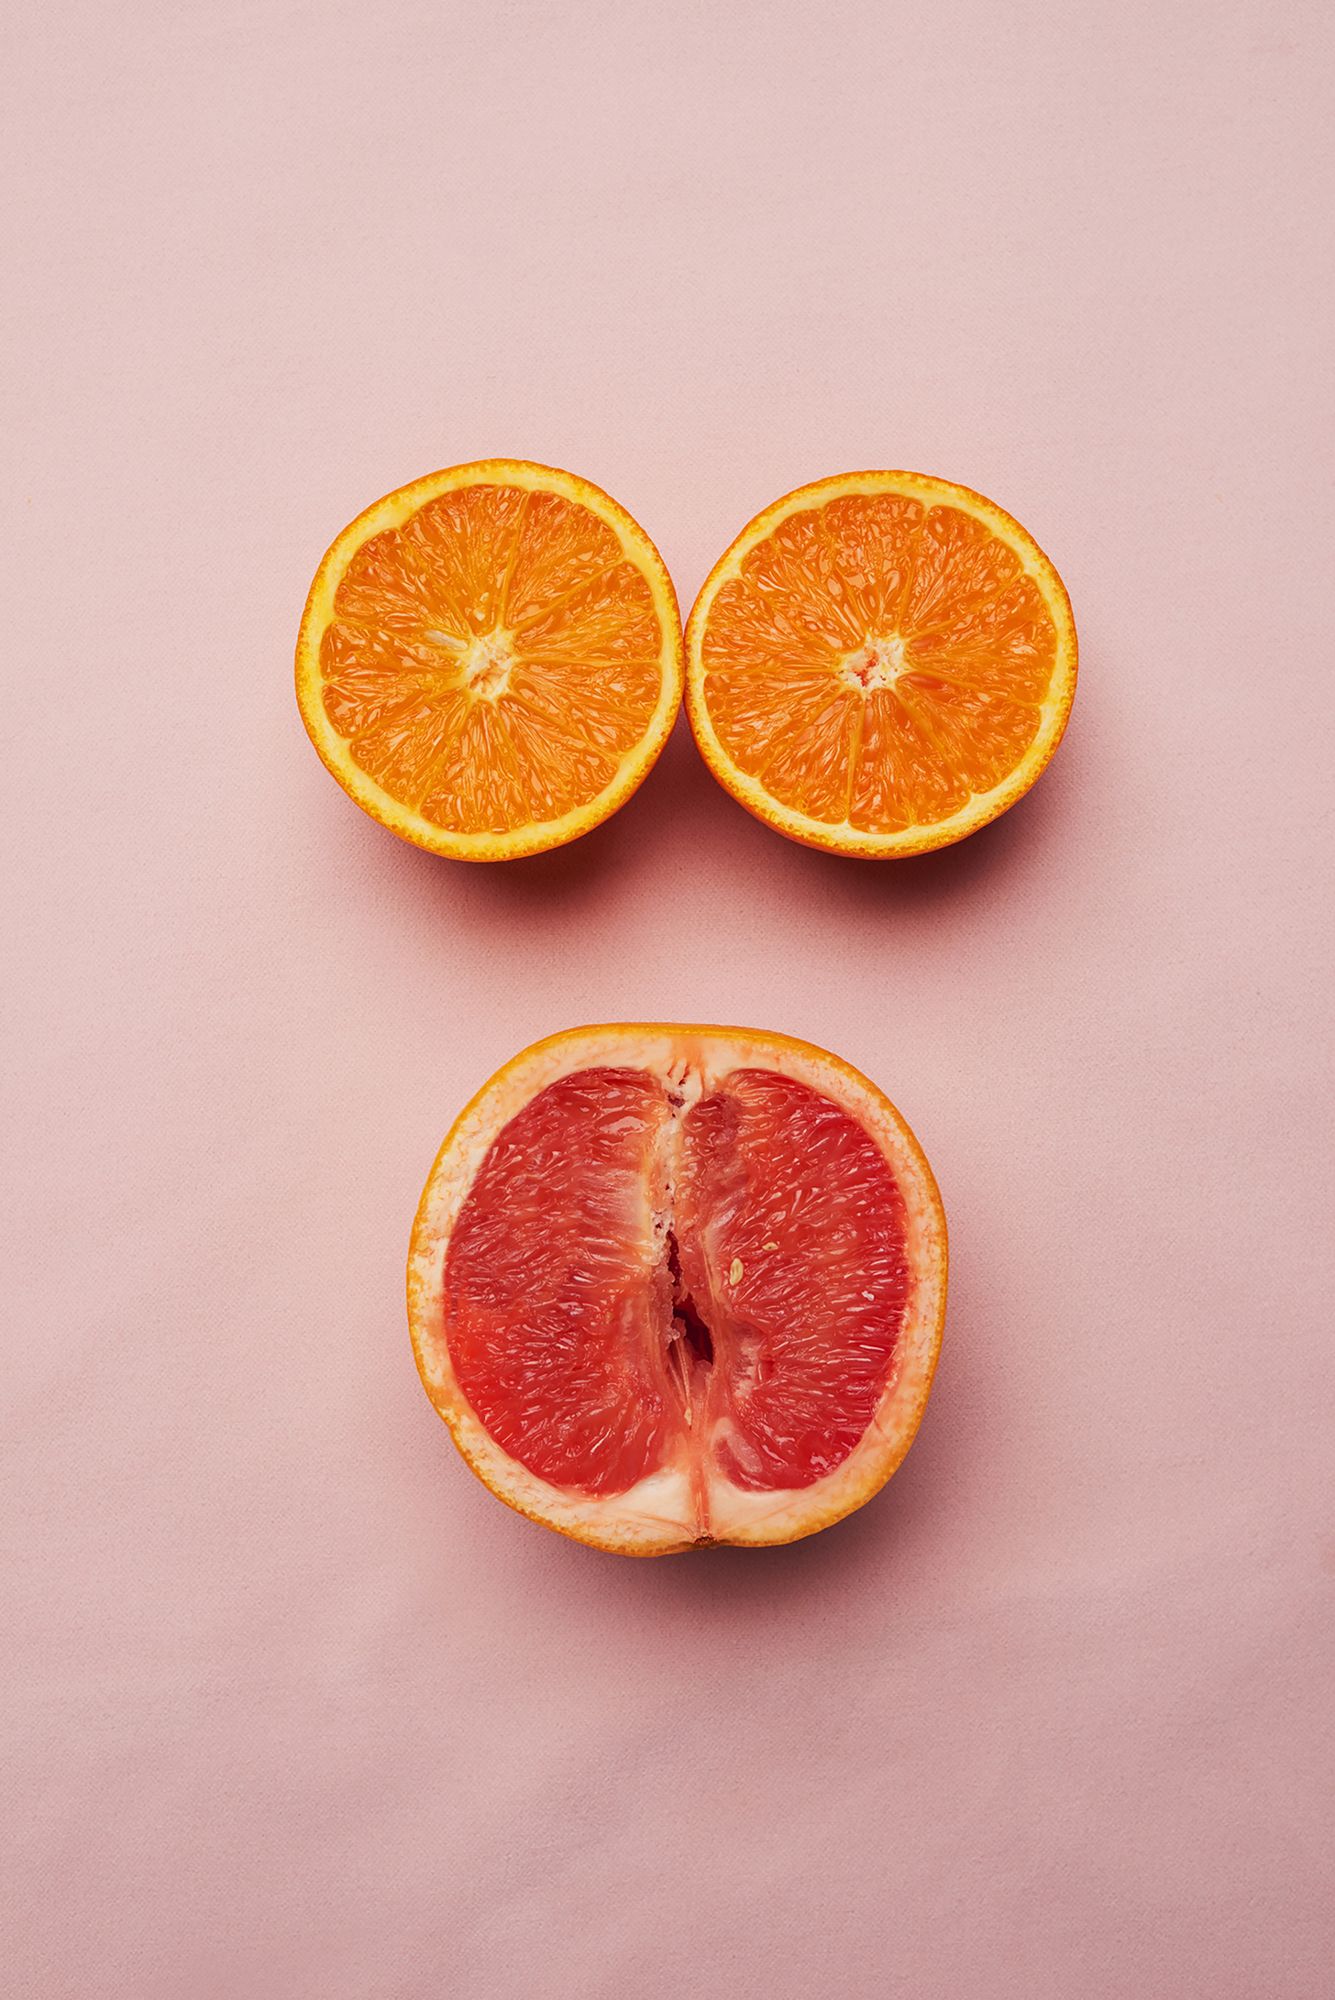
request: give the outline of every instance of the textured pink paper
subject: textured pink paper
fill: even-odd
[[[3,1371],[2,1987],[13,2000],[656,2000],[910,1994],[919,2000],[1316,2000],[1333,1989],[1330,1085],[1331,385],[1329,14],[1315,5],[676,4],[55,6],[11,8],[0,117],[5,170],[4,849],[11,904],[9,1279]],[[496,872],[452,866],[401,846],[361,816],[322,772],[295,715],[289,661],[304,589],[327,539],[368,500],[435,465],[495,452],[565,463],[607,485],[659,540],[685,601],[748,515],[791,485],[847,466],[904,464],[971,482],[1020,515],[1063,569],[1082,630],[1082,684],[1069,737],[1032,800],[964,847],[921,862],[860,869],[786,845],[716,790],[681,733],[635,803],[578,848]],[[420,1183],[455,1108],[507,1055],[559,1025],[640,1015],[754,1021],[832,1045],[899,1101],[938,1167],[953,1227],[954,1294],[938,1384],[920,1441],[887,1495],[837,1530],[789,1551],[634,1565],[568,1545],[503,1511],[467,1474],[417,1385],[403,1320],[403,1254]]]

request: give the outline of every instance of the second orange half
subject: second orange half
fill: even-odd
[[[743,530],[706,579],[687,625],[687,704],[697,743],[716,777],[750,811],[780,832],[811,846],[865,858],[907,855],[955,842],[995,818],[1028,790],[1047,764],[1064,730],[1075,690],[1077,647],[1070,602],[1055,568],[1021,524],[983,496],[945,480],[897,470],[839,475],[796,490],[768,507]]]

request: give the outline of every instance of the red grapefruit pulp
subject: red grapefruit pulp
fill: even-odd
[[[781,1542],[824,1526],[869,1498],[899,1462],[917,1428],[939,1342],[945,1279],[945,1223],[930,1170],[907,1126],[877,1089],[839,1060],[800,1042],[747,1030],[628,1026],[570,1031],[527,1051],[493,1078],[451,1131],[422,1197],[410,1261],[410,1319],[422,1379],[472,1467],[502,1498],[549,1525],[601,1546],[648,1554],[718,1541]]]

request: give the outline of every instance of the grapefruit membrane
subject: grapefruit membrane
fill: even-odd
[[[905,1121],[875,1085],[834,1055],[779,1034],[723,1027],[622,1024],[568,1030],[522,1052],[491,1079],[459,1116],[435,1161],[414,1222],[408,1272],[409,1323],[425,1389],[473,1470],[503,1501],[554,1529],[611,1551],[652,1555],[718,1543],[783,1543],[823,1528],[861,1505],[890,1477],[909,1447],[926,1403],[943,1327],[947,1256],[944,1212],[928,1162]]]

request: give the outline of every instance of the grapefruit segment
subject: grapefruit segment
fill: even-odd
[[[835,1057],[784,1037],[731,1029],[624,1026],[572,1031],[525,1052],[496,1076],[455,1124],[428,1181],[415,1226],[409,1273],[410,1322],[422,1379],[465,1456],[498,1495],[548,1525],[604,1547],[651,1554],[718,1541],[786,1541],[836,1520],[879,1488],[907,1449],[922,1411],[940,1337],[945,1275],[944,1219],[927,1162],[901,1118],[875,1088]]]
[[[606,494],[572,474],[519,461],[487,461],[447,469],[386,496],[342,532],[320,566],[307,603],[297,647],[297,693],[304,724],[326,766],[356,801],[395,833],[433,851],[473,860],[498,860],[561,845],[601,822],[635,790],[661,750],[676,714],[682,687],[682,640],[675,596],[661,559],[640,526]]]
[[[719,1374],[718,1421],[712,1450],[730,1482],[755,1491],[805,1487],[843,1463],[867,1429],[889,1377],[908,1296],[903,1203],[893,1171],[858,1121],[806,1082],[768,1068],[734,1071],[686,1114],[681,1208],[682,1268],[713,1336]]]
[[[700,750],[720,782],[752,812],[794,840],[865,858],[909,854],[957,841],[997,816],[1026,792],[1045,767],[1064,731],[1075,688],[1077,649],[1069,598],[1053,565],[1019,523],[980,495],[947,481],[902,471],[840,475],[786,495],[751,522],[716,565],[698,596],[687,627],[687,709]]]
[[[657,1265],[651,1194],[652,1156],[668,1108],[662,1086],[641,1070],[600,1067],[573,1073],[542,1090],[503,1128],[488,1151],[455,1226],[443,1274],[452,1361],[461,1388],[484,1425],[502,1447],[544,1480],[588,1493],[624,1491],[665,1460],[669,1433],[668,1384],[662,1364],[665,1296]]]

